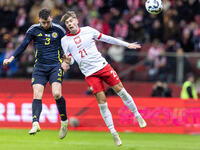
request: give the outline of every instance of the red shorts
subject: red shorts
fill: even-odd
[[[86,77],[85,79],[87,83],[91,88],[92,86],[93,92],[93,94],[98,93],[96,92],[104,91],[103,81],[109,85],[110,86],[116,85],[117,84],[121,82],[117,74],[112,67],[108,64],[104,67],[104,68],[95,73],[91,75]]]

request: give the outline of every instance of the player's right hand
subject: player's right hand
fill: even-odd
[[[3,65],[5,66],[9,64],[13,61],[15,57],[13,56],[9,57],[11,58],[5,59],[4,58]]]

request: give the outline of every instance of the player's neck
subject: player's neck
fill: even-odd
[[[75,29],[77,30],[70,31],[70,34],[76,35],[77,34],[80,32],[80,28]]]

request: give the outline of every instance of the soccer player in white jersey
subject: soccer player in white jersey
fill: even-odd
[[[93,93],[97,100],[101,114],[114,139],[115,144],[119,147],[122,143],[119,136],[114,127],[112,116],[107,104],[106,97],[104,92],[103,81],[107,83],[122,99],[124,103],[131,111],[135,116],[138,122],[140,127],[142,128],[146,127],[147,124],[138,111],[136,106],[130,94],[126,91],[121,82],[117,74],[111,66],[107,62],[102,56],[100,52],[97,49],[95,42],[96,40],[127,47],[133,49],[141,48],[140,44],[134,43],[128,43],[112,37],[105,35],[94,29],[88,26],[79,28],[78,24],[78,20],[74,11],[68,11],[62,17],[61,21],[65,22],[65,24],[69,31],[69,33],[61,39],[61,44],[66,56],[65,57],[65,62],[63,63],[73,64],[74,60],[77,62],[81,71],[85,75],[85,79],[89,86],[93,88]]]

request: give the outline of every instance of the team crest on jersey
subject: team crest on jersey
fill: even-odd
[[[80,44],[81,42],[81,40],[79,36],[75,37],[74,40],[75,44]]]
[[[53,32],[52,35],[53,38],[57,38],[58,34],[55,32]]]

